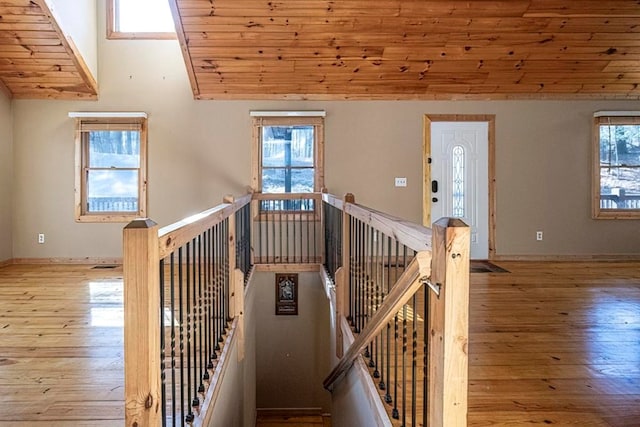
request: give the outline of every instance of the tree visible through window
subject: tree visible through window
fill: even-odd
[[[252,182],[255,189],[263,193],[308,193],[320,191],[323,185],[323,121],[322,117],[254,117],[254,153]],[[287,210],[302,210],[313,209],[311,205],[306,208],[302,206],[287,206]]]
[[[640,117],[599,116],[595,118],[594,143],[594,199],[593,204],[594,218],[640,218]]]
[[[76,185],[76,220],[81,221],[126,221],[146,214],[146,135],[145,122],[138,118],[130,122],[120,119],[119,123],[112,119],[105,121],[94,119],[88,120],[78,119],[78,125],[76,141],[77,172]]]

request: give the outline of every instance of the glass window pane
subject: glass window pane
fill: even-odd
[[[453,190],[452,195],[452,213],[453,217],[462,218],[465,216],[465,154],[463,146],[454,146],[452,154],[452,180],[453,178],[452,186]]]
[[[87,178],[87,208],[89,212],[138,212],[138,171],[132,170],[89,170]]]
[[[96,168],[139,168],[140,162],[140,135],[139,131],[92,131],[89,135],[89,167]]]
[[[285,193],[285,169],[276,169],[264,168],[262,175],[262,189],[263,193]]]
[[[118,12],[118,26],[117,30],[121,32],[175,32],[175,27],[169,4],[167,0],[116,0],[118,4],[117,10]]]
[[[313,126],[297,126],[292,129],[291,150],[291,166],[303,166],[314,167],[314,130]]]
[[[600,162],[601,166],[636,166],[640,165],[640,125],[600,125]]]
[[[314,168],[309,168],[298,169],[282,168],[277,169],[271,168],[264,168],[262,176],[262,187],[264,193],[305,193],[314,191]]]
[[[307,168],[303,169],[292,169],[292,183],[290,192],[295,193],[308,193],[314,191],[314,168]]]
[[[612,167],[601,167],[600,172],[600,207],[603,209],[640,209],[640,168]]]
[[[272,139],[274,138],[266,139],[263,136],[262,149],[262,162],[263,166],[267,167],[272,166],[279,167],[283,167],[286,165],[285,158],[285,141],[281,139]],[[266,128],[262,129],[266,131]]]
[[[275,166],[285,167],[288,166],[314,166],[314,130],[313,126],[264,126],[262,129],[262,163],[264,167]]]

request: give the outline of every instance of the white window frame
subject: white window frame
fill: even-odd
[[[126,115],[109,117],[107,113],[90,114],[86,115],[79,113],[70,113],[71,117],[76,117],[75,148],[75,220],[79,222],[128,222],[136,218],[147,217],[147,129],[147,122],[146,115]],[[136,130],[140,132],[140,162],[138,170],[138,210],[134,212],[120,212],[116,211],[98,212],[92,212],[88,211],[87,194],[87,179],[89,168],[88,162],[89,134],[93,130]]]

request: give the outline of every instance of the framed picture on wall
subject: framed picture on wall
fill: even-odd
[[[275,313],[277,315],[298,315],[298,274],[285,274],[277,273],[275,276],[275,292],[276,296]]]

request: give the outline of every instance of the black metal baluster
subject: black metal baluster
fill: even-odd
[[[403,307],[403,313],[402,350],[402,401],[401,405],[402,409],[402,426],[405,427],[406,425],[406,390],[407,386],[406,367],[406,357],[408,341],[407,338],[407,306],[406,303]]]
[[[215,360],[218,358],[218,352],[220,348],[218,339],[221,333],[219,317],[220,317],[220,277],[219,273],[220,265],[220,251],[221,249],[219,240],[220,230],[220,224],[216,224],[214,227],[214,234],[213,238],[214,242],[214,256],[213,260],[214,266],[213,270],[214,304],[213,302],[214,311],[213,315],[214,331],[213,344],[214,350],[212,354],[212,359]]]
[[[191,402],[192,402],[191,389],[192,391],[191,366],[192,362],[191,357],[191,291],[191,270],[192,266],[191,261],[191,249],[190,242],[186,242],[186,302],[187,322],[187,350],[186,354],[187,364],[187,400],[189,408],[186,417],[186,422],[191,423],[194,419]]]
[[[198,393],[204,393],[205,390],[203,380],[204,375],[203,372],[205,364],[203,358],[203,331],[204,327],[203,323],[202,278],[202,235],[197,235],[197,294],[198,292],[197,301],[197,315],[198,333],[196,349],[197,349],[195,362],[199,370],[198,375],[199,382],[198,389]]]
[[[390,371],[391,363],[391,347],[390,343],[391,339],[391,321],[387,325],[387,348],[386,352],[387,378],[387,383],[386,392],[384,398],[386,403],[390,404],[392,402],[392,398],[390,393],[391,381],[391,369]],[[391,267],[392,269],[391,260],[391,237],[385,236],[387,244],[387,264],[386,271],[387,295],[390,291],[391,287]]]
[[[198,372],[198,345],[197,347],[199,330],[200,326],[198,322],[198,296],[197,292],[198,280],[198,272],[197,243],[195,236],[192,240],[192,258],[193,264],[191,272],[192,272],[192,287],[191,291],[192,297],[192,335],[193,333],[192,342],[192,361],[194,393],[192,405],[195,408],[199,407],[199,400],[198,391],[200,383]]]
[[[185,383],[184,360],[184,310],[183,287],[184,282],[183,267],[183,249],[181,246],[178,250],[178,277],[179,289],[178,288],[179,319],[180,365],[180,404],[181,426],[184,426],[185,418],[181,415],[185,414]]]
[[[161,258],[159,265],[159,276],[160,287],[159,291],[160,307],[160,365],[161,391],[161,414],[162,426],[166,425],[167,406],[166,387],[166,381],[165,358],[166,357],[165,344],[164,311],[165,303],[164,299],[165,295],[165,260]]]
[[[398,402],[398,345],[399,335],[398,316],[397,312],[394,318],[394,382],[393,380],[394,385],[393,402],[392,418],[399,419],[399,413],[397,404]]]
[[[417,317],[417,292],[412,296],[413,318],[412,351],[412,423],[412,427],[416,427],[417,397],[417,347],[418,332]]]
[[[406,360],[408,349],[408,343],[407,314],[408,316],[407,303],[403,307],[403,330],[402,343],[403,347],[402,350],[402,406],[402,427],[406,427],[407,403],[407,388],[408,384],[407,377],[407,371]],[[403,251],[403,268],[402,273],[406,272],[407,260],[407,247],[403,245],[402,247]]]
[[[171,352],[171,386],[172,422],[171,426],[175,426],[176,422],[176,346],[175,312],[175,252],[172,252],[170,256],[170,306],[171,318],[170,316],[171,340],[170,344]]]
[[[210,378],[209,370],[213,368],[211,360],[211,354],[212,350],[211,343],[212,326],[211,321],[211,240],[211,230],[210,228],[204,231],[204,303],[205,343],[203,352],[204,356],[203,363],[205,367],[204,372],[204,380],[208,381]]]
[[[377,241],[379,257],[378,268],[378,275],[380,282],[380,298],[378,308],[384,303],[386,297],[385,292],[385,263],[384,240],[386,237],[384,233],[380,233]],[[386,352],[388,349],[385,345],[385,339],[386,335],[384,330],[381,330],[380,335],[379,357],[380,373],[380,379],[378,386],[380,390],[386,390],[385,377],[385,368]]]
[[[347,248],[349,255],[349,276],[348,280],[349,292],[349,303],[348,318],[347,320],[353,324],[355,308],[355,282],[354,278],[355,270],[355,249],[357,245],[355,238],[355,221],[353,217],[349,215],[349,248]]]

